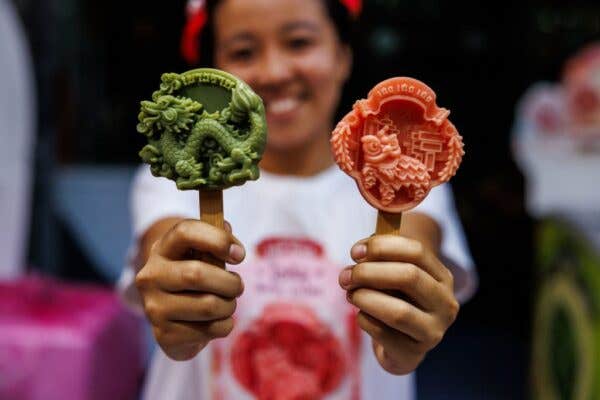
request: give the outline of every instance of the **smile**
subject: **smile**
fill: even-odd
[[[295,112],[300,108],[301,103],[300,99],[296,98],[287,97],[279,99],[276,100],[272,100],[266,103],[266,112],[269,119],[273,118],[276,119],[286,119],[294,116]]]

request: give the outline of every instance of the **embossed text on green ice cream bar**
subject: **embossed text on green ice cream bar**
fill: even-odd
[[[259,176],[258,165],[265,147],[267,130],[263,101],[247,84],[230,74],[216,69],[202,68],[180,74],[166,73],[162,75],[160,88],[153,93],[151,101],[142,101],[136,130],[148,137],[148,142],[139,153],[144,162],[150,164],[152,174],[174,180],[178,188],[183,190],[204,188],[214,190],[242,184],[248,180],[256,180]]]

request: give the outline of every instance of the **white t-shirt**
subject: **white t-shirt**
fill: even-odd
[[[317,175],[307,178],[280,176],[262,172],[260,180],[224,191],[224,213],[236,236],[246,246],[247,258],[240,266],[227,267],[240,273],[245,284],[244,294],[239,298],[235,316],[236,325],[229,337],[212,342],[194,359],[184,362],[171,361],[159,348],[153,357],[144,392],[144,399],[218,399],[291,398],[295,395],[303,395],[307,398],[338,399],[414,399],[414,375],[398,377],[387,373],[377,364],[368,336],[358,329],[354,320],[356,312],[345,300],[345,293],[338,285],[339,270],[353,263],[348,252],[355,242],[373,234],[377,212],[364,201],[352,180],[334,166]],[[171,216],[198,218],[198,194],[194,191],[178,191],[172,181],[151,176],[148,167],[142,167],[135,180],[132,193],[133,227],[137,238],[158,219]],[[442,253],[454,267],[457,297],[464,302],[476,288],[476,276],[460,223],[455,212],[450,186],[444,185],[434,189],[416,210],[427,214],[438,222],[443,232]],[[132,292],[133,271],[128,267],[120,281],[124,288]]]

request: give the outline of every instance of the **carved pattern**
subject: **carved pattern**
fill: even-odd
[[[443,178],[446,181],[455,175],[459,167],[463,157],[465,153],[464,150],[464,145],[459,135],[451,137],[448,144],[448,148],[449,156],[446,164],[440,174]]]
[[[246,84],[229,74],[214,69],[197,69],[182,74],[168,73],[162,75],[160,89],[154,92],[151,101],[142,101],[138,120],[137,131],[147,137],[149,143],[143,147],[139,154],[143,161],[151,165],[152,174],[174,180],[178,188],[184,190],[205,187],[211,189],[222,189],[235,185],[241,185],[247,180],[254,180],[259,178],[258,164],[266,143],[266,124],[262,100]],[[200,102],[194,99],[178,95],[184,88],[200,84],[215,85],[231,92],[231,100],[228,106],[209,114]]]
[[[431,188],[448,180],[455,174],[464,154],[462,139],[447,117],[450,112],[435,105],[435,95],[432,90],[419,81],[409,78],[394,78],[381,83],[371,90],[367,99],[357,101],[351,112],[340,121],[333,132],[331,140],[333,155],[340,168],[355,179],[361,192],[370,204],[384,211],[399,212],[412,208],[424,199]]]
[[[424,165],[416,159],[403,154],[398,141],[397,129],[387,117],[382,120],[376,120],[377,131],[375,135],[371,134],[366,134],[361,138],[364,163],[362,170],[364,181],[364,186],[368,191],[378,185],[381,203],[385,206],[389,206],[396,196],[396,192],[404,188],[415,201],[421,201],[429,189],[429,175]]]
[[[357,148],[357,142],[352,140],[352,132],[349,124],[345,121],[340,121],[336,127],[332,135],[331,141],[334,152],[334,157],[341,169],[348,173],[352,171],[354,164],[352,159],[351,152]]]

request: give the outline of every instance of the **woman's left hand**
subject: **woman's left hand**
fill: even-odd
[[[427,353],[440,342],[446,331],[456,318],[460,306],[453,293],[453,276],[433,252],[419,241],[400,236],[378,235],[363,240],[354,245],[351,252],[352,257],[357,264],[342,270],[339,278],[340,284],[347,292],[348,301],[359,309],[358,320],[359,326],[372,337],[375,355],[382,367],[390,373],[400,375],[409,373],[416,369]]]

